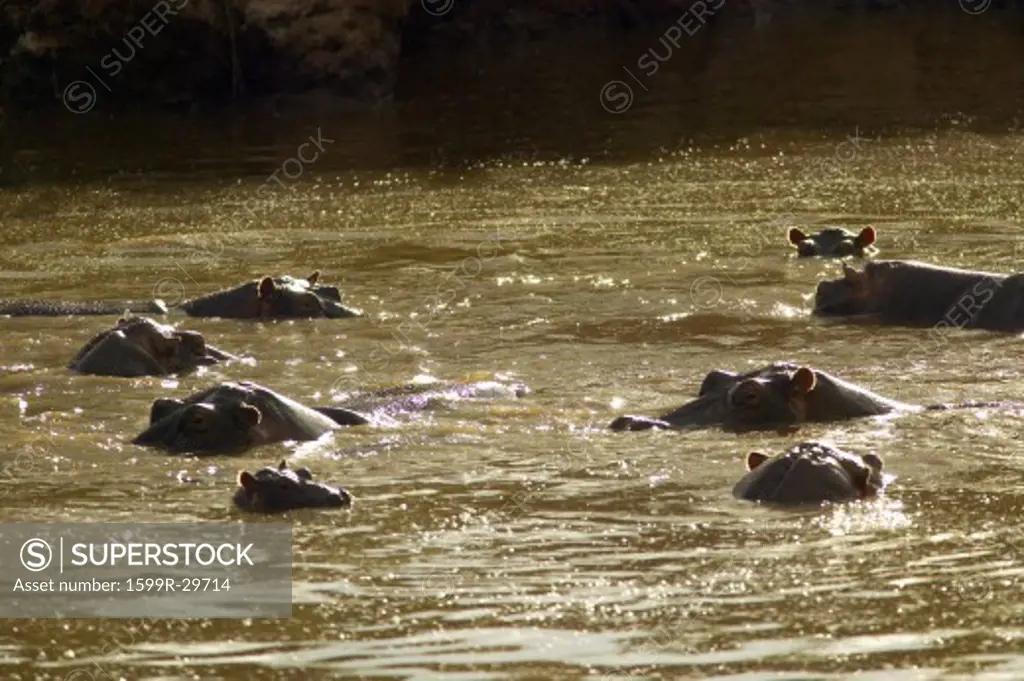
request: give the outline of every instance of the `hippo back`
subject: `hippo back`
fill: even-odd
[[[826,422],[842,419],[885,414],[898,410],[906,410],[913,409],[913,405],[906,404],[887,398],[819,369],[814,369],[816,380],[815,387],[808,400],[807,420]],[[791,374],[799,369],[801,365],[794,362],[777,362],[758,370],[745,374],[742,378],[769,378],[783,374]]]
[[[808,407],[806,417],[808,421],[825,422],[849,418],[855,418],[885,414],[895,411],[906,411],[914,409],[913,405],[902,403],[882,396],[820,370],[815,370],[816,384],[807,401]]]
[[[251,319],[259,317],[258,281],[253,281],[230,289],[220,291],[182,303],[181,307],[188,315],[196,317],[214,317],[238,319]]]
[[[884,323],[927,326],[944,322],[951,327],[1001,328],[1015,319],[1019,319],[1016,309],[1020,296],[1020,277],[1016,275],[1010,283],[1007,275],[942,267],[911,261],[882,261],[868,264],[865,268],[879,320]],[[1014,309],[1006,309],[1010,300]]]
[[[316,439],[337,427],[336,422],[319,412],[285,396],[255,383],[243,382],[239,384],[247,391],[245,399],[259,409],[262,415],[261,421],[254,429],[259,436],[257,441],[272,442],[291,439],[300,440],[309,440]]]
[[[441,380],[432,382],[398,385],[367,392],[358,392],[345,395],[336,403],[340,406],[358,412],[394,415],[425,410],[446,405],[451,402],[467,399],[514,399],[523,397],[530,392],[528,387],[521,383],[508,383],[497,381],[475,381],[465,382]]]

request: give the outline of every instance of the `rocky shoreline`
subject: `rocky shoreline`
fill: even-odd
[[[764,25],[810,14],[884,12],[959,12],[966,22],[984,13],[990,16],[1024,5],[1019,0],[834,0],[825,4],[819,0],[553,0],[514,3],[492,0],[157,0],[130,4],[113,0],[13,0],[0,5],[0,103],[15,112],[63,105],[74,112],[88,111],[101,94],[105,103],[158,108],[174,108],[317,91],[359,102],[377,102],[392,97],[404,63],[446,51],[463,55],[482,45],[494,49],[534,40],[557,39],[561,31],[585,29],[617,34],[677,26],[680,37],[699,26],[735,22]]]

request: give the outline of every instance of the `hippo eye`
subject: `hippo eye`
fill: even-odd
[[[209,430],[209,416],[204,410],[194,409],[182,417],[180,429],[195,434],[206,434]]]
[[[740,408],[752,408],[757,406],[760,402],[760,391],[753,386],[747,385],[740,385],[733,392],[730,400],[733,406]]]

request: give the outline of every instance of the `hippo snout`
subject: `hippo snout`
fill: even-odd
[[[804,240],[797,245],[798,255],[802,257],[813,257],[818,255],[818,249],[815,243],[810,240]]]
[[[669,423],[660,420],[642,416],[630,415],[624,415],[616,418],[608,425],[611,430],[620,432],[627,431],[633,432],[654,429],[668,429],[672,427]]]
[[[176,424],[173,425],[166,422],[158,422],[145,429],[144,431],[131,440],[131,443],[136,445],[172,449],[175,441]]]

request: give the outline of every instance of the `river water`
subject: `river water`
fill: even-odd
[[[983,332],[884,329],[824,323],[808,316],[815,283],[840,271],[836,262],[796,261],[784,240],[788,225],[876,225],[881,256],[1008,272],[1020,269],[1023,137],[1012,118],[933,113],[944,94],[862,84],[878,96],[866,103],[776,92],[781,103],[722,101],[694,110],[710,86],[678,89],[688,76],[668,74],[617,117],[600,110],[600,89],[643,45],[583,66],[569,74],[553,61],[543,86],[511,77],[525,69],[515,55],[484,68],[446,71],[477,95],[458,98],[411,76],[402,100],[367,114],[314,101],[230,115],[136,117],[97,110],[87,116],[16,122],[0,204],[6,248],[0,255],[4,295],[90,299],[193,297],[262,274],[322,272],[366,318],[270,323],[187,320],[220,348],[252,358],[178,380],[72,376],[63,367],[86,340],[113,320],[101,318],[6,318],[0,338],[0,458],[18,465],[5,484],[0,521],[246,522],[229,507],[236,472],[289,458],[355,493],[351,512],[294,512],[294,617],[275,620],[149,620],[133,627],[120,620],[8,620],[0,634],[5,679],[251,679],[832,679],[1023,679],[1024,455],[1017,410],[964,410],[806,427],[799,434],[611,433],[605,426],[619,413],[654,414],[688,400],[713,367],[739,371],[781,359],[803,362],[911,403],[1021,398],[1016,337]],[[519,379],[534,391],[521,401],[464,402],[409,418],[394,429],[352,429],[315,445],[264,447],[233,458],[177,460],[125,443],[143,427],[153,398],[189,394],[221,380],[254,380],[307,403],[328,403],[334,393],[424,379]],[[729,494],[751,449],[774,453],[812,437],[881,456],[895,479],[883,499],[837,507],[785,513],[735,501]],[[323,150],[282,185],[265,181],[312,136]],[[806,126],[755,122],[782,110],[813,120]],[[1005,71],[988,83],[993,94],[1005,87]],[[201,484],[179,484],[184,469]]]

